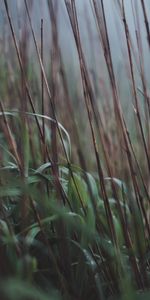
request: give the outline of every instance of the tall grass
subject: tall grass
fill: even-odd
[[[47,6],[51,27],[51,46],[49,50],[49,73],[45,64],[44,40],[48,38],[44,34],[45,19],[39,20],[40,28],[40,39],[37,39],[32,20],[33,1],[24,1],[24,13],[25,25],[21,29],[21,34],[18,39],[8,1],[4,0],[3,5],[10,31],[9,44],[13,51],[12,57],[5,50],[5,42],[2,50],[3,58],[0,77],[2,84],[0,104],[0,125],[1,129],[0,154],[1,159],[0,174],[0,228],[1,232],[0,253],[1,266],[0,273],[0,288],[3,299],[127,299],[149,299],[150,276],[149,251],[150,225],[149,221],[150,187],[150,158],[149,154],[150,138],[150,111],[149,90],[145,72],[145,61],[141,33],[141,26],[137,2],[131,0],[137,47],[133,41],[126,15],[124,1],[115,1],[115,8],[122,22],[125,52],[124,79],[128,84],[132,101],[131,123],[128,124],[122,101],[123,96],[116,74],[112,53],[105,8],[104,0],[91,0],[91,10],[97,31],[99,51],[103,57],[105,72],[100,71],[100,80],[96,69],[90,70],[84,50],[76,0],[64,0],[63,4],[74,42],[78,61],[78,82],[72,82],[63,59],[59,38],[58,11],[61,6],[59,1],[47,0]],[[32,70],[32,63],[29,57],[28,47],[31,42],[34,44],[37,61],[36,67]],[[141,0],[141,8],[145,21],[145,30],[149,46],[149,23],[144,1]],[[89,39],[92,39],[92,29],[89,24]],[[137,83],[137,74],[134,63],[137,63],[139,87]],[[99,98],[104,95],[104,103],[99,103]],[[73,95],[74,84],[76,89]]]

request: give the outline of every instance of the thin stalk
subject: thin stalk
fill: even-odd
[[[132,56],[130,47],[129,38],[129,34],[128,27],[126,19],[125,11],[124,6],[124,0],[122,0],[123,18],[125,32],[127,45],[129,61],[130,65],[131,76],[132,80],[132,90],[135,101],[135,105],[136,113],[139,125],[139,126],[141,133],[143,143],[146,155],[149,171],[150,173],[150,160],[149,156],[146,142],[144,134],[144,132],[140,115],[138,100],[136,88],[135,84],[135,80],[133,68]]]
[[[41,70],[42,74],[43,72],[43,77],[45,84],[49,100],[50,100],[51,107],[54,118],[54,119],[56,123],[57,130],[60,138],[63,149],[67,162],[68,167],[72,178],[78,195],[82,208],[84,212],[85,215],[86,213],[85,209],[84,207],[82,198],[77,187],[77,185],[75,181],[74,177],[70,164],[70,159],[66,150],[62,135],[61,130],[60,130],[56,114],[54,106],[51,95],[51,93],[47,79],[45,72],[44,67],[41,60],[41,56],[39,51],[33,28],[31,19],[28,7],[27,2],[28,1],[24,0],[27,13],[31,30],[37,54]],[[57,173],[55,171],[53,175],[57,177]],[[7,0],[3,0],[5,1]]]
[[[43,74],[41,71],[41,101],[42,107],[41,111],[42,115],[45,115],[45,111],[44,96],[44,83]],[[43,38],[44,40],[43,31],[43,19],[41,19],[41,56],[42,64],[44,64],[44,59],[43,55],[44,57],[43,48]],[[43,117],[42,121],[42,125],[43,137],[43,142],[44,150],[43,148],[44,156],[44,161],[46,160],[45,153],[45,120]]]
[[[142,6],[143,12],[145,23],[146,30],[147,34],[147,39],[149,47],[150,49],[150,31],[148,19],[146,11],[146,7],[145,6],[144,0],[141,0],[141,4]]]
[[[79,31],[77,17],[75,4],[74,0],[72,2],[71,0],[72,10],[68,9],[68,3],[65,1],[66,6],[70,20],[74,35],[78,52],[80,67],[82,82],[84,97],[86,107],[91,131],[92,138],[97,165],[98,172],[102,195],[103,196],[107,219],[111,234],[112,240],[115,244],[116,243],[116,239],[114,226],[112,216],[108,199],[106,191],[104,182],[104,178],[100,160],[95,136],[94,129],[92,122],[92,117],[90,105],[90,101],[89,92],[87,84],[87,78],[85,74],[87,74],[84,67],[85,67],[85,63],[83,60],[83,54],[81,44]]]

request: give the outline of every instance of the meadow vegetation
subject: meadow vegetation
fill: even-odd
[[[9,31],[9,35],[4,34],[1,46],[0,69],[0,231],[0,298],[6,300],[35,300],[59,299],[70,300],[119,300],[150,299],[150,137],[150,107],[149,88],[145,74],[143,49],[137,2],[133,1],[133,12],[136,37],[136,48],[133,42],[128,25],[124,1],[116,1],[116,9],[122,22],[125,40],[126,60],[124,66],[124,81],[129,83],[127,101],[129,108],[124,111],[122,100],[125,96],[121,89],[122,81],[117,81],[109,38],[104,0],[91,0],[91,9],[96,25],[100,53],[103,57],[106,72],[100,69],[101,78],[99,80],[95,69],[89,69],[82,43],[77,9],[75,0],[64,0],[63,2],[77,55],[78,79],[72,82],[69,67],[64,64],[59,42],[59,35],[57,23],[57,12],[59,1],[47,0],[47,7],[51,24],[51,44],[48,65],[45,65],[44,50],[44,40],[48,38],[44,34],[44,20],[41,20],[40,43],[36,36],[31,15],[33,2],[24,0],[25,22],[19,38],[16,33],[10,7],[9,1],[1,0]],[[149,22],[144,0],[140,0],[140,7],[143,17],[148,46],[150,48],[150,37]],[[35,67],[28,52],[30,42],[33,43],[36,55]],[[130,109],[130,122],[125,113]],[[137,71],[134,67],[137,62]]]

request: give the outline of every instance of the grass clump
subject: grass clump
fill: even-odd
[[[48,73],[45,67],[44,54],[44,21],[40,19],[40,43],[36,36],[33,24],[33,3],[24,2],[25,27],[22,27],[19,43],[14,27],[9,4],[4,0],[3,2],[11,37],[9,41],[15,51],[13,58],[16,62],[12,72],[12,58],[6,55],[4,46],[3,53],[7,61],[0,77],[3,83],[2,96],[0,103],[0,155],[1,159],[0,172],[0,257],[1,261],[0,278],[0,289],[3,299],[98,299],[102,300],[109,299],[149,299],[150,291],[149,239],[150,235],[149,212],[149,187],[150,159],[149,154],[150,132],[148,87],[144,67],[141,32],[137,5],[132,6],[136,33],[137,50],[135,49],[128,25],[124,3],[117,2],[115,7],[119,15],[123,20],[124,40],[127,56],[126,60],[127,74],[124,80],[129,81],[132,101],[132,109],[131,126],[127,123],[126,116],[122,108],[121,95],[114,66],[106,16],[104,1],[91,1],[92,12],[96,23],[98,35],[98,43],[103,55],[106,73],[98,85],[98,73],[89,69],[82,41],[78,12],[75,0],[63,1],[63,5],[70,28],[78,60],[78,78],[75,103],[72,83],[67,74],[59,41],[58,13],[59,1],[46,1],[51,27],[51,59]],[[39,74],[32,70],[29,57],[28,45],[33,42],[37,57],[36,68]],[[137,85],[137,73],[135,72],[134,59],[138,59],[139,67],[138,74],[142,87],[139,95]],[[141,10],[146,21],[147,17],[144,1],[141,1]],[[98,99],[103,94],[106,101],[99,106]],[[147,35],[149,40],[149,22],[145,22]],[[144,105],[140,106],[139,97],[144,97]],[[82,113],[76,106],[79,102]]]

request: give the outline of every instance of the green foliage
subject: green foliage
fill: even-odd
[[[37,54],[40,71],[41,83],[38,78],[39,74],[34,74],[33,62],[28,57],[26,50],[29,41],[26,35],[25,40],[20,40],[18,48],[7,1],[4,1],[7,16],[19,61],[20,71],[14,65],[14,74],[10,81],[11,58],[6,61],[0,58],[0,92],[2,99],[0,103],[0,214],[0,294],[3,300],[45,300],[49,299],[56,300],[107,300],[149,299],[150,277],[150,230],[148,214],[149,206],[149,177],[150,161],[148,152],[149,138],[149,129],[146,103],[145,108],[145,120],[142,116],[143,112],[139,111],[133,77],[132,82],[135,98],[135,113],[132,117],[137,123],[130,135],[121,106],[117,90],[110,49],[105,22],[105,13],[101,2],[101,10],[97,8],[96,1],[93,1],[93,11],[97,24],[104,54],[105,62],[108,73],[104,81],[109,77],[108,87],[113,99],[113,105],[107,98],[106,107],[100,109],[97,100],[101,94],[96,82],[92,81],[90,77],[99,78],[100,75],[88,70],[79,35],[75,1],[65,1],[68,14],[79,57],[78,66],[81,72],[76,84],[65,72],[57,38],[57,25],[54,19],[53,1],[47,1],[52,24],[53,38],[53,46],[51,66],[48,78],[39,53],[36,39],[32,26],[31,31]],[[70,92],[75,90],[76,103],[81,105],[81,97],[85,100],[86,117],[73,104],[74,100],[70,99]],[[121,13],[125,24],[126,19],[122,1]],[[27,2],[25,1],[26,12],[30,20]],[[129,56],[129,67],[132,71],[132,62]],[[127,38],[131,38],[125,26],[125,31]],[[146,99],[146,88],[143,81],[144,95]],[[6,110],[5,107],[13,107],[18,109]],[[128,50],[130,54],[130,43],[127,41]],[[108,91],[103,87],[106,97]],[[144,78],[141,69],[141,80]],[[43,95],[40,91],[44,86]]]

